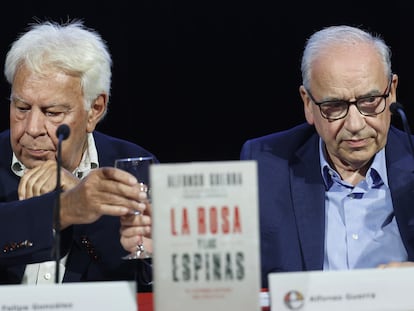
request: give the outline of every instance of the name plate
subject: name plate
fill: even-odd
[[[33,285],[5,285],[0,286],[0,310],[23,310],[27,311],[32,310],[56,310],[63,311],[98,310],[102,311],[123,310],[137,311],[137,299],[135,282],[119,281],[112,282],[98,282],[76,283],[51,284]]]
[[[290,310],[311,311],[315,310],[320,311],[328,310],[343,311],[355,310],[362,311],[389,311],[414,310],[414,300],[412,296],[412,291],[414,279],[414,268],[409,267],[405,268],[369,269],[362,269],[339,271],[318,271],[304,272],[272,273],[268,275],[269,283],[270,305],[272,311]]]

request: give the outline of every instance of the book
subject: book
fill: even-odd
[[[165,163],[151,165],[150,171],[152,206],[153,266],[154,282],[153,286],[155,311],[181,310],[180,311],[260,310],[260,252],[258,214],[258,198],[257,165],[256,161],[213,161],[211,162]]]

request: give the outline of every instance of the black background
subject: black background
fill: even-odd
[[[99,31],[108,43],[114,61],[112,91],[108,116],[97,128],[103,132],[135,142],[155,153],[161,162],[236,160],[243,142],[247,139],[288,128],[304,120],[302,104],[298,91],[301,82],[300,60],[305,40],[315,31],[323,27],[336,24],[359,26],[381,35],[393,50],[393,71],[401,77],[396,97],[405,106],[408,118],[414,122],[413,62],[414,14],[409,1],[289,1],[181,1],[124,0],[112,1],[26,1],[7,2],[0,15],[0,66],[2,73],[5,55],[11,43],[35,18],[61,20],[76,18],[84,19],[86,25]],[[8,128],[8,108],[9,86],[2,75],[0,85],[0,130]],[[393,122],[399,126],[399,119]]]

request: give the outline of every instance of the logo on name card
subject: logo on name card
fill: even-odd
[[[304,304],[304,298],[303,294],[295,290],[287,292],[284,297],[284,302],[288,309],[293,310],[299,310]]]

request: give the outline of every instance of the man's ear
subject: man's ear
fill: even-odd
[[[105,114],[107,106],[108,98],[107,94],[99,94],[96,99],[92,102],[90,110],[88,111],[88,115],[87,128],[88,132],[93,132],[96,127],[97,124],[103,116]]]
[[[312,125],[313,123],[314,125],[314,117],[313,112],[314,112],[313,108],[314,108],[311,100],[306,90],[302,84],[299,88],[299,92],[303,102],[303,105],[305,117],[308,123]]]

